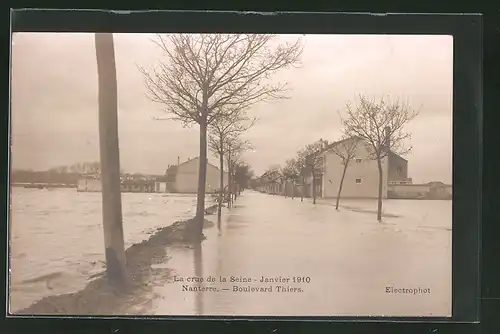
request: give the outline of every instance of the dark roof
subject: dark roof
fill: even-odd
[[[355,138],[358,138],[358,140],[364,140],[360,137],[356,136],[353,136],[348,138],[334,142],[326,146],[326,148],[322,150],[322,152],[327,151],[336,146],[342,143]]]
[[[319,154],[328,151],[339,144],[349,140],[357,137],[358,138],[361,140],[362,140],[362,138],[355,136],[353,136],[348,138],[334,142],[333,142],[329,144],[324,148],[318,152],[309,154],[307,157],[311,156],[315,154]]]
[[[322,153],[330,150],[336,146],[342,143],[355,138],[358,138],[358,140],[366,141],[364,139],[358,136],[353,136],[348,138],[334,142],[333,142],[317,153]],[[388,153],[396,156],[406,161],[408,161],[402,157],[394,152],[392,151],[391,151]]]
[[[195,160],[199,160],[199,157],[194,157],[196,158],[189,159],[186,161],[175,166],[179,167],[183,165],[193,161]],[[219,169],[220,168],[207,161],[207,165],[210,165],[215,168]],[[224,172],[226,172],[225,170]]]
[[[440,186],[444,186],[445,184],[443,182],[439,181],[430,181],[432,182],[428,182],[428,185]]]
[[[265,173],[261,175],[260,179],[264,179],[266,176],[270,176],[269,180],[268,181],[274,182],[279,179],[281,178],[281,174],[276,170],[269,170],[271,171],[266,171]],[[278,174],[277,176],[275,175],[274,178],[272,174],[273,174]]]
[[[408,162],[408,160],[404,158],[392,151],[390,151],[389,154],[397,157],[407,162]]]

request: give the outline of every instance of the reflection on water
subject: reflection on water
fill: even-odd
[[[338,213],[332,205],[313,205],[305,201],[247,191],[239,198],[233,207],[224,210],[220,222],[215,214],[206,217],[218,226],[203,231],[207,238],[199,246],[171,245],[152,263],[153,283],[147,297],[130,310],[128,314],[250,316],[255,315],[293,316],[370,315],[448,315],[451,308],[451,201],[385,201],[384,208],[391,215],[381,224],[376,221],[376,215],[366,213],[376,207],[376,201],[343,201],[346,206],[363,209],[355,211],[343,208]],[[14,189],[11,224],[12,278],[11,293],[14,309],[24,307],[45,295],[78,290],[94,274],[102,270],[104,261],[100,205],[100,194],[77,193],[70,189],[47,192],[38,190]],[[157,228],[194,215],[196,197],[182,197],[157,194],[123,194],[125,240],[127,246],[147,238]],[[433,294],[412,296],[386,294],[386,286],[409,288],[419,287],[432,289]],[[309,277],[311,283],[258,283],[261,277]],[[234,286],[271,288],[273,292],[235,292]],[[251,277],[250,283],[223,282],[222,277]],[[302,292],[278,292],[278,286],[301,288]],[[186,290],[183,286],[215,289],[203,292]],[[190,277],[203,277],[204,281],[180,282]],[[206,280],[210,276],[214,278],[213,283]]]
[[[181,252],[174,250],[170,252],[172,259],[169,263],[179,277],[215,277],[215,282],[204,281],[203,287],[216,287],[216,292],[182,292],[182,283],[165,284],[156,292],[163,297],[154,303],[153,314],[159,315],[254,316],[277,316],[386,315],[434,315],[447,316],[451,310],[451,202],[437,201],[422,205],[423,201],[386,202],[386,210],[394,210],[394,217],[382,224],[376,222],[376,216],[347,210],[336,212],[334,206],[322,205],[313,206],[307,202],[246,192],[233,207],[225,211],[220,226],[204,232],[207,238],[199,249],[185,248]],[[385,292],[387,286],[412,288],[416,287],[429,288],[434,292],[429,295],[392,295]],[[258,283],[261,277],[309,277],[312,283]],[[234,286],[271,288],[273,292],[234,292]],[[220,277],[251,277],[251,283],[221,282]],[[288,287],[301,288],[303,292],[284,292]],[[418,226],[435,227],[432,231]],[[195,258],[193,267],[189,258]],[[366,202],[357,205],[371,205]]]
[[[193,245],[193,257],[194,271],[195,277],[203,278],[203,271],[202,262],[203,264],[202,255],[202,248],[201,243]],[[196,302],[195,305],[196,315],[204,315],[203,300],[203,292],[198,291],[194,293]],[[197,282],[196,286],[199,288],[205,287],[203,282]]]
[[[78,291],[88,283],[89,279],[104,270],[104,245],[100,193],[79,193],[74,189],[62,189],[44,190],[19,188],[12,188],[10,221],[11,255],[11,264],[10,294],[11,311],[26,307],[45,296]],[[194,217],[197,196],[181,196],[172,194],[136,193],[123,193],[122,198],[125,246],[127,247],[148,238],[157,228],[169,225],[178,220]]]

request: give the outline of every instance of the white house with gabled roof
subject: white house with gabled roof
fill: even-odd
[[[370,158],[369,144],[365,141],[361,140],[356,147],[355,156],[349,164],[344,179],[341,197],[346,198],[378,198],[378,193],[379,172],[378,170],[377,161]],[[316,196],[326,198],[336,198],[341,180],[344,166],[340,157],[334,153],[334,147],[344,141],[339,141],[331,144],[325,144],[323,150],[318,153],[322,155],[323,159],[322,172],[316,176]],[[393,152],[389,152],[387,156],[382,159],[382,176],[383,178],[382,189],[383,198],[387,198],[388,187],[388,183],[396,181],[403,183],[411,183],[411,179],[408,179],[408,161]],[[312,176],[308,176],[306,180],[306,196],[311,198]],[[352,137],[344,140],[359,140],[359,138]]]

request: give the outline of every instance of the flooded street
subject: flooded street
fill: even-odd
[[[174,276],[154,275],[147,293],[136,300],[138,305],[131,305],[127,314],[164,315],[264,316],[347,316],[362,315],[385,316],[448,316],[451,310],[451,201],[425,201],[389,200],[384,202],[384,218],[382,224],[376,221],[374,200],[344,200],[340,211],[336,211],[332,200],[319,199],[315,206],[310,199],[288,198],[264,194],[247,190],[236,201],[234,207],[224,210],[220,225],[215,214],[206,216],[215,225],[204,230],[206,238],[200,247],[180,245],[166,247],[167,261],[153,264],[153,271],[172,270]],[[97,274],[104,270],[103,240],[100,193],[78,193],[73,189],[41,190],[13,188],[10,234],[11,236],[11,312],[26,307],[43,297],[81,290]],[[146,239],[158,228],[170,225],[176,221],[193,217],[196,197],[164,194],[140,194],[126,193],[122,195],[126,247]],[[393,293],[399,289],[414,289],[420,293]]]
[[[178,248],[166,250],[172,258],[167,264],[177,275],[173,283],[162,284],[157,282],[153,299],[145,314],[166,315],[273,316],[349,316],[362,315],[385,316],[447,316],[451,314],[451,201],[421,201],[389,200],[384,203],[386,216],[383,223],[376,222],[376,215],[369,211],[376,208],[376,201],[347,201],[338,213],[328,200],[314,205],[308,200],[293,199],[246,191],[224,215],[220,228],[214,227],[204,232],[207,237],[200,249]],[[398,289],[414,289],[420,293],[397,293]],[[189,277],[203,277],[205,281],[200,283]],[[195,289],[204,288],[205,292],[182,291]],[[206,282],[209,276],[214,278],[214,282]],[[230,282],[232,276],[241,282]],[[216,221],[216,216],[206,218]],[[269,279],[281,281],[269,283]]]
[[[45,190],[19,188],[13,187],[12,191],[10,225],[11,278],[10,311],[14,311],[28,306],[43,297],[53,295],[78,291],[84,287],[92,276],[104,271],[104,245],[100,193],[79,193],[74,189],[57,189]],[[125,248],[146,239],[158,228],[170,225],[178,220],[187,219],[194,217],[196,199],[196,195],[184,195],[148,193],[124,193],[122,196]]]

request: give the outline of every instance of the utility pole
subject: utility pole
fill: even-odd
[[[121,285],[126,282],[126,262],[124,246],[120,181],[120,169],[117,108],[117,85],[113,38],[113,33],[95,33],[95,42],[98,77],[99,134],[102,190],[102,208],[106,263],[108,280],[115,285]]]

